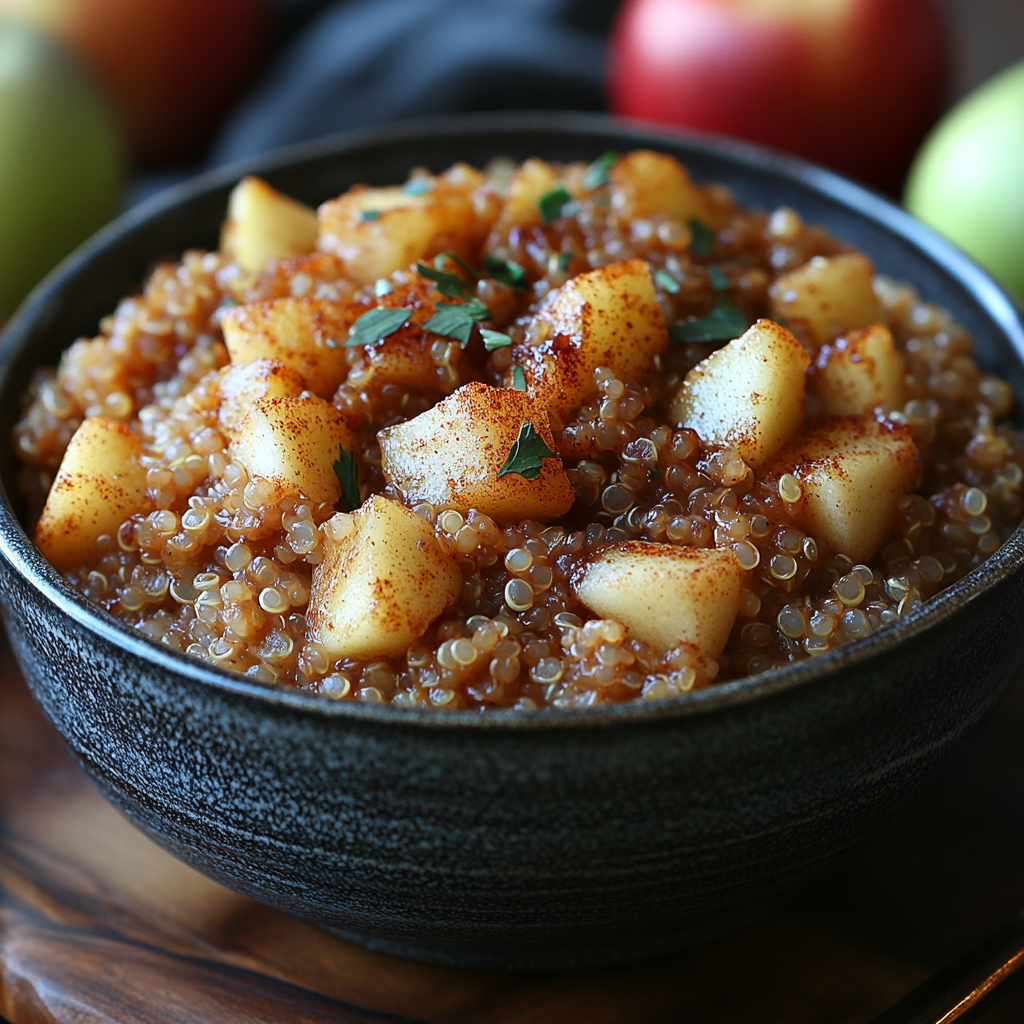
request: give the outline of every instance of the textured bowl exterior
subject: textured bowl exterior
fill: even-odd
[[[796,889],[890,821],[995,702],[1021,666],[1024,607],[1024,540],[1020,530],[982,567],[913,616],[871,638],[796,666],[669,701],[582,711],[433,713],[346,704],[250,683],[167,650],[104,614],[66,587],[27,539],[8,500],[0,508],[0,604],[18,659],[40,703],[102,793],[172,853],[235,889],[381,949],[455,964],[520,969],[595,965],[665,952],[733,926]],[[256,165],[217,172],[120,220],[54,273],[10,325],[0,348],[0,392],[8,431],[31,366],[48,361],[139,283],[152,258],[214,241],[228,189],[242,172],[265,173],[272,183],[314,203],[354,183],[398,180],[416,163],[438,170],[457,159],[480,163],[497,154],[577,159],[644,144],[677,153],[700,179],[726,180],[749,205],[788,203],[864,248],[884,271],[915,283],[927,297],[943,302],[975,333],[983,362],[999,367],[1022,395],[1024,327],[1010,300],[964,257],[880,199],[822,171],[742,146],[626,126],[598,117],[524,115],[454,120],[348,136]],[[10,494],[16,466],[8,455],[0,470]]]

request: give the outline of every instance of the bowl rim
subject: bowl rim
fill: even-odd
[[[257,702],[268,711],[429,729],[558,729],[664,722],[765,700],[860,664],[939,625],[952,614],[1024,568],[1024,523],[1018,525],[1004,544],[975,569],[912,613],[862,640],[844,644],[820,656],[676,697],[583,708],[546,708],[525,712],[508,709],[467,710],[413,709],[334,700],[281,685],[257,683],[237,673],[206,664],[151,639],[94,604],[70,586],[42,556],[16,516],[0,478],[0,552],[13,571],[76,623],[141,661],[140,674],[148,667],[186,677],[231,697]],[[955,278],[1004,333],[1024,364],[1024,316],[1009,293],[961,250],[884,197],[833,172],[792,157],[737,140],[603,115],[560,112],[516,112],[454,115],[416,119],[345,132],[215,168],[154,195],[116,218],[67,257],[36,287],[0,333],[0,393],[7,386],[12,365],[34,323],[44,317],[49,305],[95,255],[116,244],[121,235],[188,201],[232,184],[247,174],[265,175],[306,161],[343,156],[373,146],[425,140],[438,135],[468,137],[505,131],[618,136],[631,145],[683,145],[754,170],[765,171],[818,193],[895,234]]]

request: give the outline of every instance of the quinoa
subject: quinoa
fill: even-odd
[[[133,515],[98,541],[95,560],[66,573],[67,581],[94,602],[163,645],[262,682],[290,685],[334,699],[444,708],[574,707],[671,696],[817,656],[902,618],[983,562],[1007,539],[1021,517],[1024,451],[1018,430],[1006,421],[1014,401],[1010,385],[976,365],[970,336],[945,310],[899,282],[876,276],[874,290],[907,369],[908,402],[884,416],[911,429],[923,465],[917,487],[902,498],[889,540],[863,565],[799,529],[800,481],[754,473],[735,450],[707,445],[694,431],[672,425],[666,407],[688,371],[722,343],[672,343],[645,380],[621,379],[605,366],[593,372],[597,395],[564,417],[550,417],[555,444],[576,495],[572,509],[552,525],[529,520],[503,527],[482,512],[418,503],[412,509],[434,527],[441,549],[462,570],[462,593],[400,659],[331,661],[305,620],[316,568],[344,526],[333,507],[279,491],[232,459],[219,412],[218,372],[229,363],[219,319],[233,305],[290,295],[399,307],[416,286],[416,271],[402,268],[374,287],[350,278],[342,259],[327,251],[273,262],[257,275],[244,271],[229,253],[192,252],[154,270],[140,296],[124,299],[93,339],[74,342],[55,369],[38,371],[14,435],[23,493],[38,514],[73,434],[86,417],[101,415],[125,422],[141,439],[151,513]],[[484,277],[471,286],[492,315],[483,325],[520,342],[542,343],[550,326],[531,316],[552,292],[581,273],[639,257],[655,272],[656,298],[669,325],[706,316],[716,307],[725,275],[729,300],[750,321],[769,316],[769,287],[785,272],[852,249],[786,207],[768,212],[744,209],[719,185],[705,190],[722,221],[705,252],[695,251],[692,225],[668,217],[624,218],[604,187],[594,190],[548,224],[497,221],[473,265],[487,255],[517,263],[527,274],[525,292]],[[613,543],[634,540],[692,548],[730,548],[746,573],[738,614],[725,650],[713,659],[684,643],[666,653],[631,636],[622,622],[597,618],[574,596],[571,580],[582,564]],[[354,423],[361,492],[401,499],[382,473],[378,431],[410,419],[470,380],[503,386],[513,364],[511,346],[472,358],[454,341],[437,336],[428,346],[430,371],[417,386],[377,385],[364,348],[345,348],[348,372],[332,403]],[[488,171],[495,202],[501,200],[510,170],[500,163]],[[579,180],[584,165],[555,168],[563,180]]]

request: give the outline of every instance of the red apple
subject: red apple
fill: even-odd
[[[947,66],[946,34],[939,13],[931,0],[627,0],[615,24],[611,50],[611,105],[617,113],[746,139],[796,154],[895,193],[918,146],[943,107]]]
[[[224,111],[256,69],[265,39],[268,21],[266,0],[0,0],[0,16],[6,15],[54,34],[82,56],[109,92],[124,125],[138,160],[147,164],[167,163],[195,156],[210,137]]]

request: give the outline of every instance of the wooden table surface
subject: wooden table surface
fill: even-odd
[[[550,975],[505,975],[438,968],[371,953],[228,891],[174,860],[126,822],[95,793],[34,705],[5,645],[0,650],[0,1012],[16,1024],[93,1024],[231,1022],[362,1022],[409,1021],[535,1024],[576,1021],[612,1024],[667,1022],[830,1024],[867,1022],[943,964],[995,928],[1024,904],[1024,681],[968,745],[934,791],[910,815],[785,909],[738,934],[671,957],[610,970]],[[1024,1020],[1024,1003],[1013,996],[982,1019],[993,1022]]]

